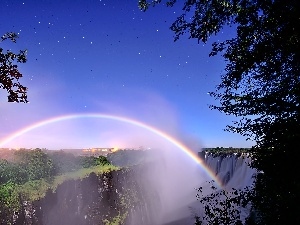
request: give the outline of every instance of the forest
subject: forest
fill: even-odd
[[[49,189],[54,190],[60,184],[67,180],[74,179],[79,179],[88,176],[91,172],[100,173],[118,169],[118,168],[110,164],[106,157],[102,156],[97,157],[91,156],[75,156],[71,153],[67,153],[63,151],[44,151],[38,148],[33,150],[18,150],[14,151],[9,159],[0,159],[0,202],[1,210],[0,214],[5,212],[7,210],[12,213],[20,207],[20,196],[22,199],[35,200],[43,197]]]

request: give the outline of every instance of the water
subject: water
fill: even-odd
[[[201,205],[196,198],[197,191],[195,189],[202,186],[207,194],[213,192],[207,182],[211,180],[211,178],[205,175],[202,169],[190,159],[179,153],[172,153],[170,149],[159,154],[146,177],[157,191],[159,196],[159,201],[160,207],[155,214],[157,219],[157,224],[172,225],[180,224],[191,225],[195,223],[191,209],[193,209],[194,213],[201,215],[202,211]],[[241,189],[252,184],[254,180],[253,176],[256,171],[249,166],[250,158],[245,155],[239,156],[235,155],[221,156],[215,157],[207,154],[204,159],[208,165],[223,182],[228,190],[233,187],[237,189]],[[249,214],[249,209],[245,209],[242,213],[242,218],[245,218]]]

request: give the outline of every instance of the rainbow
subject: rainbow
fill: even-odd
[[[204,162],[201,158],[186,146],[185,145],[168,134],[151,126],[133,119],[119,116],[105,114],[91,113],[86,114],[76,114],[64,115],[44,120],[31,125],[17,131],[6,138],[0,142],[0,147],[1,147],[10,142],[16,138],[28,132],[37,128],[45,126],[49,124],[56,123],[62,121],[75,119],[82,118],[96,118],[112,120],[130,124],[144,129],[149,131],[163,138],[168,141],[181,150],[202,167],[205,172],[214,180],[215,180],[219,187],[222,187],[222,182],[215,175],[211,170]]]

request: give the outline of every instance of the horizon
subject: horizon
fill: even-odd
[[[173,34],[169,27],[181,10],[179,5],[170,9],[160,6],[143,13],[139,10],[135,1],[129,3],[105,1],[78,2],[68,1],[35,2],[31,0],[20,2],[4,0],[1,15],[5,18],[12,18],[1,25],[1,33],[12,31],[20,36],[16,44],[9,41],[1,42],[1,48],[15,50],[28,49],[27,62],[23,64],[18,64],[22,77],[19,82],[28,87],[28,104],[15,104],[6,102],[7,92],[0,90],[0,123],[2,128],[0,132],[0,142],[22,129],[48,119],[71,114],[93,113],[110,114],[131,118],[163,131],[184,143],[207,147],[224,146],[235,146],[249,147],[254,144],[240,135],[223,131],[235,118],[210,109],[209,105],[219,103],[207,94],[215,89],[225,68],[225,62],[220,56],[208,57],[212,42],[216,39],[224,39],[232,36],[232,30],[225,30],[216,37],[211,38],[205,46],[183,36],[178,42],[173,42]],[[104,123],[105,127],[122,127],[129,140],[118,139],[122,134],[116,129],[101,130],[96,121],[82,122],[78,119],[71,123],[59,122],[56,126],[45,127],[37,132],[28,133],[7,147],[42,145],[51,149],[60,136],[65,138],[65,146],[71,147],[73,141],[82,138],[83,145],[95,146],[99,144],[100,135],[102,144],[106,138],[111,146],[115,144],[132,145],[133,139],[141,131],[113,123]],[[34,143],[40,139],[44,139],[44,143]],[[61,140],[57,145],[62,145]],[[96,132],[98,136],[93,136]]]

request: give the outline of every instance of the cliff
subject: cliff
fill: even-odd
[[[155,198],[155,192],[149,188],[146,183],[137,183],[142,168],[135,167],[134,169],[125,169],[117,171],[113,171],[100,175],[92,173],[87,177],[79,180],[69,180],[59,185],[55,191],[48,190],[45,197],[33,202],[27,201],[20,196],[21,209],[13,215],[9,215],[1,216],[1,224],[30,225],[90,225],[94,224],[115,225],[122,223],[127,224],[131,224],[150,225],[155,224],[154,217],[149,215],[154,211],[154,205],[149,205],[147,199]]]
[[[193,188],[194,183],[192,181],[197,180],[202,181],[198,173],[192,173],[192,170],[187,170],[186,173],[181,173],[188,164],[172,163],[169,165],[166,160],[162,165],[158,166],[156,160],[154,164],[145,164],[115,171],[108,172],[100,175],[92,173],[86,178],[74,180],[68,180],[59,185],[55,190],[48,190],[45,196],[36,201],[31,202],[26,200],[24,196],[19,197],[21,208],[16,214],[5,214],[0,205],[0,220],[1,224],[27,225],[92,225],[96,224],[111,225],[116,225],[120,224],[129,225],[194,224],[189,207],[194,206],[196,210],[200,204],[196,199],[196,192]],[[250,159],[244,155],[230,155],[214,156],[207,153],[204,157],[207,164],[223,182],[229,186],[240,188],[252,184],[255,171],[249,167]],[[187,201],[190,197],[192,202]],[[187,163],[192,163],[188,159]]]
[[[204,157],[205,158],[205,162],[211,170],[215,172],[215,175],[219,177],[224,185],[228,187],[233,187],[238,189],[242,189],[247,186],[251,186],[254,181],[254,176],[257,171],[250,167],[251,162],[251,158],[249,157],[247,153],[239,154],[231,153],[233,154],[223,154],[215,155],[211,153],[207,153]]]

